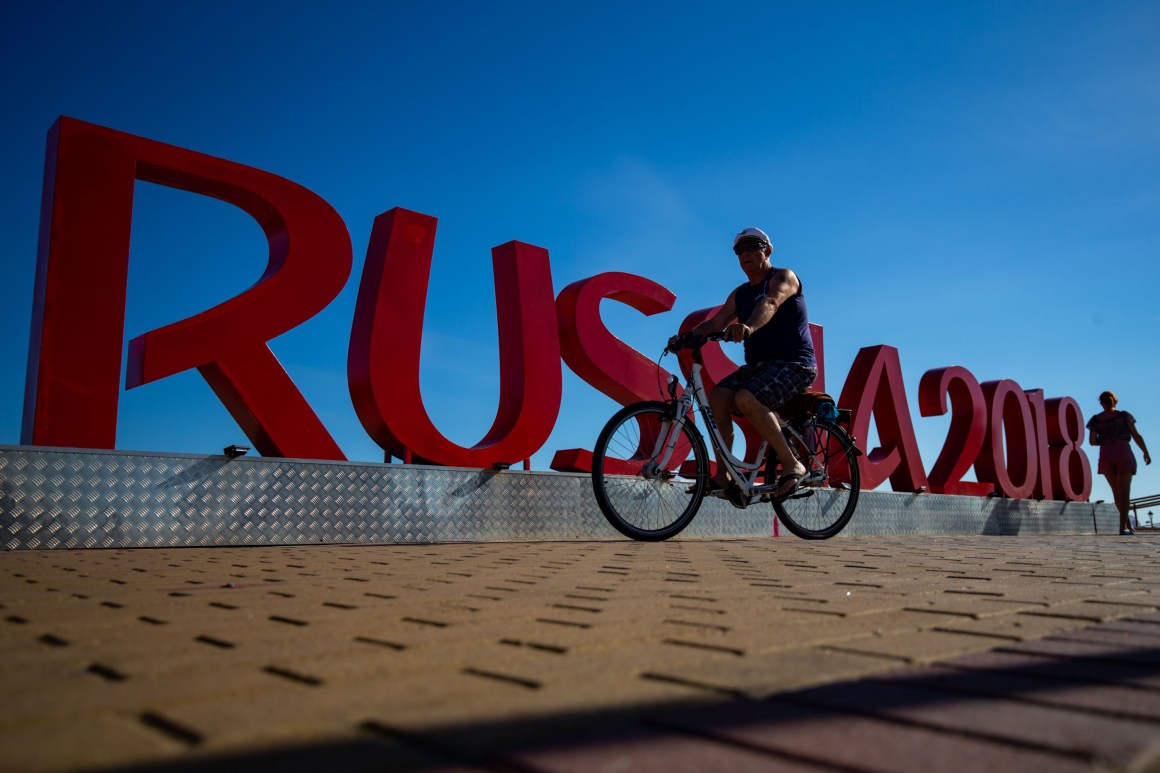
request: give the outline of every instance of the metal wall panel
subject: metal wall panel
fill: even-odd
[[[594,499],[588,475],[547,472],[495,471],[439,467],[211,456],[0,446],[0,545],[7,549],[52,549],[346,543],[410,543],[617,539],[621,536],[607,524]],[[1119,518],[1111,505],[905,494],[864,491],[856,514],[843,535],[932,535],[1025,534],[1116,532]],[[773,510],[767,503],[740,510],[720,500],[708,499],[682,538],[718,538],[766,536],[773,532]]]

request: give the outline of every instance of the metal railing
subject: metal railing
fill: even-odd
[[[1160,507],[1160,494],[1159,494],[1129,500],[1129,508],[1132,513],[1134,521],[1138,527],[1151,528],[1155,528],[1151,510],[1146,513],[1147,517],[1147,524],[1142,523],[1139,518],[1139,510],[1145,508]]]

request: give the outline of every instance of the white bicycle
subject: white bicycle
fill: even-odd
[[[686,333],[669,341],[665,354],[689,348],[694,362],[683,393],[677,397],[678,377],[670,376],[667,401],[647,401],[627,406],[614,415],[601,432],[594,449],[592,469],[593,492],[604,515],[617,531],[635,540],[660,541],[677,535],[692,521],[706,495],[727,499],[739,509],[760,502],[771,502],[779,520],[790,532],[804,539],[826,539],[839,533],[851,519],[859,499],[860,479],[857,457],[862,453],[841,425],[849,422],[850,412],[838,409],[828,396],[805,394],[783,409],[789,420],[778,419],[791,449],[807,470],[798,488],[782,499],[776,498],[777,460],[763,440],[752,462],[737,459],[725,445],[708,405],[701,377],[703,366],[700,348],[707,342],[724,340],[720,332],[704,336]],[[704,439],[693,422],[694,408],[702,415],[711,443],[723,459],[733,481],[727,489],[707,492],[712,471]]]

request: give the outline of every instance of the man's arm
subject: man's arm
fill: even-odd
[[[741,340],[770,321],[782,303],[795,295],[800,290],[800,282],[792,270],[784,268],[778,270],[770,280],[766,295],[757,303],[748,320],[736,322],[726,330],[729,340],[737,341]]]
[[[692,332],[701,335],[720,331],[725,329],[726,325],[735,320],[737,315],[734,290],[729,296],[725,302],[712,317],[694,327]]]

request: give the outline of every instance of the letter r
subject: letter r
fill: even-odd
[[[270,245],[266,271],[254,286],[212,309],[139,336],[130,343],[126,386],[135,387],[193,367],[199,370],[256,447],[264,455],[343,460],[342,453],[267,346],[267,341],[312,317],[339,293],[351,272],[351,243],[343,221],[325,201],[300,185],[261,170],[62,116],[49,132],[22,435],[24,444],[110,449],[115,447],[134,183],[143,180],[217,198],[240,208],[258,220]]]

